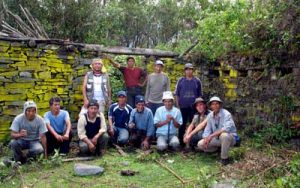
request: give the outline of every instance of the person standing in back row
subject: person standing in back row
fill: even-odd
[[[187,123],[191,123],[195,112],[193,106],[195,99],[202,96],[202,85],[200,80],[193,75],[194,68],[192,64],[191,63],[187,63],[186,65],[185,63],[185,76],[181,78],[177,81],[175,92],[176,98],[176,104],[179,109],[180,109],[183,119],[183,123],[181,127],[179,129],[179,133],[178,135],[182,148],[185,144],[183,140],[183,139],[186,129],[186,127]]]
[[[170,91],[170,81],[167,75],[163,72],[162,72],[164,65],[164,64],[161,60],[157,60],[154,65],[154,73],[153,73],[148,76],[146,90],[145,98],[146,104],[151,110],[154,115],[155,113],[157,108],[158,108],[164,104],[162,102],[163,92],[168,91]]]
[[[112,101],[111,94],[111,90],[109,78],[108,74],[102,72],[103,63],[102,59],[93,59],[91,65],[92,71],[87,72],[84,78],[82,90],[84,102],[84,104],[81,110],[80,115],[84,115],[87,111],[87,107],[90,101],[95,100],[98,102],[99,106],[99,111],[104,114],[106,107],[110,106]]]
[[[119,69],[122,73],[124,77],[126,89],[127,97],[127,105],[128,103],[131,107],[135,106],[135,97],[138,95],[142,95],[142,88],[145,84],[146,80],[146,72],[142,69],[138,67],[135,66],[135,61],[134,57],[127,57],[127,67],[121,65],[117,63],[110,59],[110,61],[113,65],[115,67]]]

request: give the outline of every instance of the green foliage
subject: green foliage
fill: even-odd
[[[51,156],[47,159],[46,160],[44,156],[42,153],[39,157],[37,161],[40,164],[47,168],[60,166],[62,163],[62,158],[59,153],[59,150],[55,149],[55,151],[54,155]],[[35,163],[35,161],[32,162]]]
[[[272,185],[280,188],[288,187],[295,188],[300,186],[300,156],[298,153],[291,161],[286,168],[286,170],[283,176],[276,179],[276,181]],[[285,173],[288,172],[288,174]]]

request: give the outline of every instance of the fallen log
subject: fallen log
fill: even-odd
[[[171,58],[179,56],[177,55],[179,54],[169,51],[165,51],[156,49],[142,48],[132,48],[116,46],[117,47],[105,47],[100,45],[86,44],[84,50],[90,51],[88,50],[95,51],[99,51],[102,53],[118,54],[127,55],[137,55],[150,56],[165,57],[169,57]]]

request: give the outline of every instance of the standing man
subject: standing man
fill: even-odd
[[[197,111],[193,118],[192,122],[188,127],[184,136],[184,143],[189,145],[189,147],[193,150],[195,150],[197,146],[198,143],[202,138],[203,131],[206,125],[206,123],[204,124],[200,124],[204,121],[206,121],[206,118],[209,112],[207,109],[205,101],[200,97],[196,99],[194,103],[194,107],[196,110]]]
[[[155,129],[153,119],[153,115],[150,109],[146,107],[145,106],[145,100],[143,96],[139,95],[135,98],[136,104],[136,108],[132,110],[131,114],[130,115],[129,125],[130,135],[131,133],[129,142],[134,146],[136,147],[140,147],[144,150],[150,149],[150,147],[151,139],[154,134]]]
[[[84,101],[84,105],[81,110],[80,115],[86,113],[88,104],[90,100],[96,100],[99,104],[99,111],[103,113],[104,114],[106,106],[110,106],[111,102],[111,89],[108,75],[102,72],[103,63],[101,59],[93,59],[91,65],[92,71],[86,73],[85,77],[84,78],[82,90]]]
[[[128,124],[130,116],[131,110],[132,112],[132,107],[126,103],[127,97],[126,92],[124,91],[119,91],[117,94],[117,98],[118,102],[111,105],[109,109],[108,116],[109,125],[108,132],[112,139],[114,144],[125,145],[128,141],[129,137]]]
[[[170,81],[167,75],[163,72],[162,72],[164,64],[161,60],[157,60],[155,63],[154,68],[154,73],[153,73],[148,76],[147,83],[145,98],[146,103],[147,105],[151,110],[154,115],[155,113],[157,108],[158,108],[163,105],[162,100],[163,92],[168,91],[170,91]]]
[[[98,155],[104,155],[106,148],[108,140],[108,135],[106,134],[107,128],[105,121],[104,115],[100,112],[99,111],[99,104],[96,100],[93,100],[89,101],[87,112],[80,116],[77,126],[78,134],[80,140],[79,143],[80,152],[83,154],[90,153]]]
[[[59,149],[60,154],[66,154],[69,152],[69,148],[70,142],[72,138],[71,128],[71,124],[69,114],[67,111],[63,110],[60,109],[60,101],[61,101],[59,97],[52,97],[49,102],[50,107],[50,111],[46,112],[44,116],[44,118],[48,131],[46,134],[47,140],[47,144],[48,154],[51,154],[54,150],[55,149]]]
[[[177,135],[177,129],[181,126],[182,122],[182,118],[181,113],[175,106],[174,108],[174,98],[171,91],[167,91],[163,93],[163,102],[164,106],[158,108],[155,114],[154,119],[154,124],[155,124],[157,128],[156,132],[157,140],[157,149],[160,151],[166,150],[170,145],[174,151],[175,149],[175,151],[179,149],[179,141]]]
[[[192,120],[194,113],[193,102],[194,104],[195,99],[202,96],[202,86],[201,82],[198,78],[194,77],[193,72],[194,68],[192,64],[191,63],[187,63],[186,65],[185,63],[185,77],[180,78],[177,83],[175,92],[176,98],[176,104],[178,108],[180,108],[181,113],[182,113],[183,120],[183,124],[182,125],[179,129],[179,138],[181,146],[184,146],[183,137],[185,133],[186,129],[186,124],[192,122]]]
[[[140,68],[135,66],[135,61],[134,57],[127,57],[127,67],[121,65],[115,62],[110,59],[113,66],[119,69],[122,73],[124,77],[127,94],[127,103],[131,106],[133,107],[135,104],[135,97],[138,95],[142,95],[142,88],[145,84],[146,80],[146,72]]]
[[[24,102],[24,112],[21,114],[15,117],[10,128],[11,132],[12,142],[11,140],[10,146],[13,152],[15,162],[25,163],[27,158],[28,157],[34,157],[44,152],[45,158],[47,158],[47,142],[45,134],[47,131],[47,129],[43,119],[37,113],[37,107],[35,102],[31,101]],[[22,151],[27,148],[29,152],[27,157]]]
[[[198,143],[198,147],[205,152],[216,152],[221,146],[221,164],[225,165],[229,164],[229,157],[228,155],[230,147],[234,146],[236,142],[235,139],[237,137],[237,133],[236,129],[235,124],[231,115],[228,111],[222,108],[222,102],[220,98],[215,96],[209,100],[209,104],[212,112],[208,114],[207,119],[207,125],[204,130],[203,139]]]

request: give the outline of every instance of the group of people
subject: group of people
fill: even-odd
[[[121,146],[128,145],[148,150],[155,141],[157,150],[162,151],[170,149],[175,151],[188,147],[193,150],[201,150],[205,152],[214,152],[221,148],[221,163],[225,165],[229,163],[229,148],[235,145],[238,137],[233,119],[230,113],[222,107],[223,102],[218,96],[211,97],[207,103],[202,97],[202,85],[200,80],[193,75],[194,69],[193,65],[189,63],[185,64],[185,76],[178,80],[174,94],[170,90],[170,81],[167,75],[163,72],[164,64],[160,59],[154,62],[154,72],[148,75],[140,68],[135,66],[135,61],[134,57],[127,57],[127,66],[123,66],[111,60],[112,65],[120,70],[124,77],[126,90],[117,92],[117,101],[112,104],[112,93],[108,74],[102,72],[103,63],[101,59],[93,59],[91,65],[92,70],[85,75],[82,89],[84,104],[80,112],[77,127],[80,153],[101,155],[105,153],[108,143]],[[10,146],[13,152],[15,161],[25,162],[27,157],[43,153],[46,157],[58,149],[61,155],[68,154],[72,137],[69,113],[60,107],[60,98],[52,97],[49,102],[50,110],[44,114],[44,119],[37,114],[37,105],[32,100],[24,103],[24,112],[15,118],[10,128],[12,140]],[[104,114],[108,110],[108,122]],[[145,96],[143,94],[143,88],[146,84]]]

